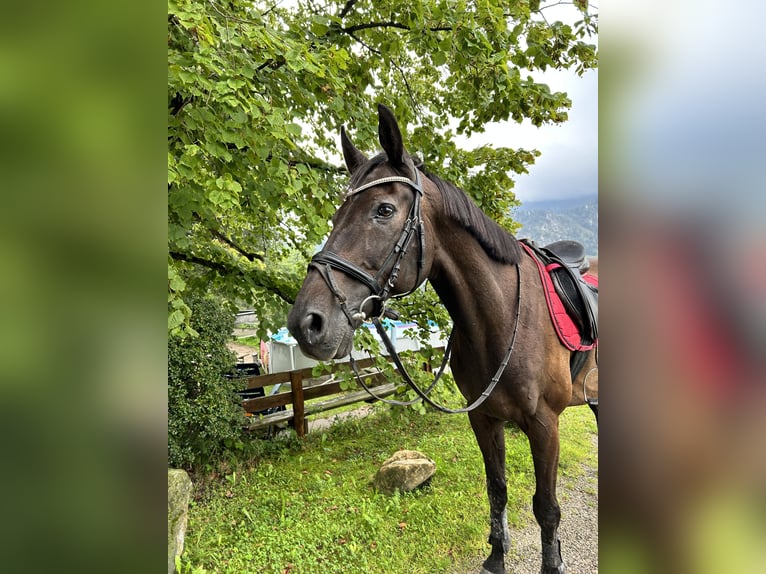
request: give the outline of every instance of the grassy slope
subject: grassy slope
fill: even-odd
[[[294,438],[266,444],[257,462],[212,484],[202,499],[191,507],[182,572],[329,574],[350,572],[391,573],[445,572],[466,558],[487,552],[488,513],[482,460],[465,415],[409,414],[403,419],[384,410],[362,420],[341,423],[325,433],[310,434],[304,442]],[[383,461],[400,448],[418,449],[436,461],[437,471],[429,486],[413,493],[389,497],[375,493],[370,481]],[[534,477],[527,439],[519,430],[507,429],[508,519],[512,529],[533,520],[531,510]],[[597,429],[588,408],[567,409],[561,419],[561,475],[578,475],[583,464],[597,464],[590,437]]]

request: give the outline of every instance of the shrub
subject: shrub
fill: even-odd
[[[225,346],[231,335],[234,324],[234,317],[221,303],[209,298],[198,298],[190,301],[192,311],[191,326],[199,335],[195,337],[170,336],[168,343],[168,460],[169,466],[188,469],[211,463],[221,457],[227,447],[238,443],[244,418],[240,400],[235,393],[238,387],[238,380],[226,378],[225,374],[232,371],[237,357]]]

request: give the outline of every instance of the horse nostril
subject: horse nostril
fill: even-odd
[[[317,341],[322,331],[324,324],[324,320],[321,314],[315,313],[308,313],[303,319],[301,323],[301,329],[305,336],[308,343],[311,344]]]

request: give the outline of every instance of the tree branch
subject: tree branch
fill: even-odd
[[[538,7],[538,12],[555,6],[562,5],[575,5],[577,4],[573,1],[560,1],[555,3],[544,5],[546,6]]]
[[[292,167],[301,164],[305,165],[310,168],[332,173],[345,174],[345,167],[342,166],[338,167],[316,157],[311,152],[307,151],[296,142],[292,141],[299,153],[295,156],[288,158],[288,164]],[[270,160],[270,154],[266,161]]]
[[[414,95],[410,86],[406,75],[404,71],[393,58],[390,63],[397,69],[401,75],[409,96],[413,109],[419,115],[423,114],[421,108],[416,101]]]
[[[262,17],[267,15],[278,7],[283,1],[284,0],[278,0],[278,1],[274,3],[271,7],[261,14]]]
[[[208,228],[212,235],[233,249],[246,258],[251,262],[256,261],[264,261],[264,256],[261,254],[249,252],[219,231],[209,227]]]
[[[253,282],[254,277],[246,273],[241,269],[235,265],[231,265],[217,261],[214,261],[188,253],[170,250],[169,254],[175,261],[181,261],[197,265],[211,270],[221,275],[238,275],[242,277],[244,281]],[[270,282],[258,281],[257,284],[262,288],[274,294],[287,303],[292,305],[295,301],[295,298]]]
[[[339,17],[342,18],[346,16],[351,10],[353,7],[358,1],[359,0],[347,0],[346,4],[345,5],[339,14]]]
[[[395,28],[409,31],[412,29],[408,26],[394,21],[390,21],[386,22],[374,22],[354,25],[344,28],[340,28],[341,31],[352,35],[355,32],[368,29],[379,28]],[[452,26],[437,26],[428,28],[428,30],[433,32],[438,31],[452,31]]]
[[[423,112],[422,111],[417,103],[404,71],[392,58],[391,63],[394,67],[401,75],[409,96],[411,102],[413,106],[413,110],[416,110],[419,115]],[[379,56],[383,55],[380,51],[370,46],[353,33],[348,34],[356,41],[371,52]]]
[[[256,68],[256,71],[261,71],[267,67],[270,67],[275,70],[280,68],[285,65],[287,61],[284,57],[280,56],[279,58],[275,59],[271,59],[267,60]]]
[[[169,254],[174,260],[187,262],[207,268],[222,274],[228,274],[235,271],[225,264],[218,262],[205,259],[191,254],[170,250]]]
[[[352,33],[349,33],[350,36],[368,50],[373,53],[379,56],[381,56],[382,55],[380,51],[370,46],[356,35]]]
[[[409,26],[391,21],[386,22],[373,22],[364,24],[360,24],[343,28],[341,28],[342,31],[348,33],[353,33],[362,30],[376,28],[395,28],[407,30],[410,30]]]
[[[173,116],[175,116],[188,104],[192,101],[191,96],[184,98],[181,94],[177,92],[171,100],[170,105],[170,111]]]
[[[345,174],[346,172],[346,168],[332,165],[317,159],[311,160],[304,160],[297,159],[293,160],[288,160],[288,164],[291,168],[301,164],[310,168],[330,173]]]

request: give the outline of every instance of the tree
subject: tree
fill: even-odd
[[[347,175],[339,159],[337,133],[347,123],[358,146],[377,142],[375,104],[382,101],[394,110],[405,135],[407,148],[420,154],[429,169],[460,185],[484,210],[513,232],[510,209],[516,203],[511,174],[525,173],[539,151],[485,146],[470,150],[459,149],[454,137],[481,131],[487,122],[530,119],[535,125],[565,122],[570,101],[565,93],[554,92],[528,75],[528,71],[571,67],[579,74],[597,65],[596,47],[588,41],[597,31],[597,16],[589,13],[587,3],[575,2],[583,17],[574,27],[545,19],[543,2],[481,0],[341,1],[297,0],[291,8],[278,1],[220,0],[168,0],[168,158],[169,330],[177,335],[189,330],[188,296],[211,289],[228,298],[248,301],[265,320],[261,329],[278,327],[300,284],[308,258],[325,237]]]

